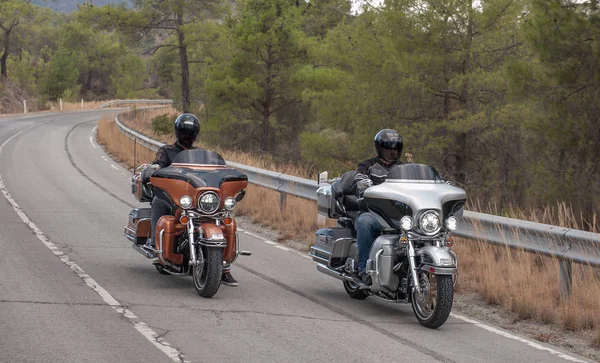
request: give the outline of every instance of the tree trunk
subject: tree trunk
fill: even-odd
[[[267,78],[265,81],[265,88],[262,118],[262,128],[261,149],[264,151],[271,151],[271,128],[270,123],[271,109],[274,97],[273,80],[272,68],[273,64],[271,45],[267,45],[267,58],[265,65],[267,72]]]
[[[182,29],[183,23],[183,14],[179,13],[177,15],[177,22],[178,26],[177,30],[179,46],[180,65],[181,71],[181,82],[182,100],[182,104],[183,112],[186,113],[191,112],[190,107],[191,103],[190,98],[189,65],[187,54],[187,47],[185,44],[185,36]]]
[[[468,136],[467,132],[460,132],[456,137],[457,154],[456,163],[456,173],[457,181],[463,185],[466,181],[467,144],[467,140]],[[462,72],[463,76],[469,73],[471,65],[471,56],[470,52],[472,44],[473,34],[473,14],[472,1],[470,5],[468,17],[467,32],[466,42],[464,50],[465,56],[462,66]],[[463,110],[468,112],[469,104],[469,77],[464,77],[461,93],[460,101],[460,105]]]
[[[4,45],[4,52],[0,58],[0,75],[5,76],[3,77],[8,77],[7,72],[7,58],[9,54],[9,39],[10,31],[6,31],[4,37],[5,38]]]
[[[269,122],[270,114],[270,105],[269,103],[265,103],[264,107],[262,125],[262,129],[263,131],[261,141],[261,149],[264,151],[269,151],[270,147],[270,131],[270,126]]]

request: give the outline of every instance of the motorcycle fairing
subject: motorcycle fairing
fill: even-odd
[[[208,169],[192,167],[183,167],[171,165],[167,167],[159,169],[153,173],[152,178],[157,179],[163,178],[167,179],[183,181],[189,183],[194,188],[201,188],[205,187],[220,188],[223,183],[237,181],[247,181],[248,179],[246,175],[235,169],[228,168],[212,167]]]

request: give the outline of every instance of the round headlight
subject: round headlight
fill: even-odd
[[[181,197],[179,203],[183,209],[188,209],[192,207],[193,200],[192,199],[190,196],[185,195]]]
[[[450,216],[450,217],[446,219],[445,225],[448,230],[453,231],[457,229],[459,223],[457,218],[453,216]]]
[[[407,231],[413,228],[413,221],[411,217],[409,216],[405,216],[400,219],[401,228],[406,231]]]
[[[420,226],[426,234],[431,235],[437,233],[440,227],[440,220],[438,216],[433,212],[428,212],[423,214],[420,220]]]
[[[219,206],[220,202],[219,198],[217,194],[213,192],[205,192],[199,199],[199,209],[203,212],[209,214],[216,212]]]
[[[224,206],[227,210],[231,210],[235,207],[237,203],[235,199],[236,198],[231,197],[227,197],[224,202]]]

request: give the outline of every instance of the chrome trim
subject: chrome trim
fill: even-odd
[[[197,266],[197,258],[195,248],[194,230],[193,218],[190,215],[189,218],[187,225],[188,231],[188,241],[190,253],[190,258],[189,265],[192,266]],[[200,236],[202,236],[202,231],[200,228],[199,231]]]
[[[161,229],[159,236],[159,250],[156,250],[157,255],[162,264],[167,265],[167,263],[164,259],[163,254],[163,241],[164,229]]]
[[[215,164],[203,164],[185,163],[173,163],[170,165],[177,166],[190,166],[207,167],[211,167],[217,169],[229,169],[231,168],[227,165]]]
[[[414,245],[412,240],[409,240],[408,247],[409,262],[409,266],[412,272],[411,275],[413,284],[418,293],[422,293],[422,290],[419,284],[417,273],[416,262],[416,255]]]
[[[444,181],[440,180],[423,180],[403,179],[386,179],[385,182],[396,183],[407,183],[428,184],[446,184]]]
[[[354,278],[350,276],[345,273],[336,271],[328,267],[323,264],[318,263],[317,266],[317,270],[330,276],[338,279],[343,281],[347,281],[357,283],[357,282]]]
[[[125,227],[124,232],[124,234],[128,240],[135,243],[137,239],[136,231],[128,227]],[[128,232],[130,233],[127,233]]]
[[[449,248],[448,249],[449,251],[452,256],[454,257],[456,266],[458,266],[458,259],[457,255],[454,251]],[[456,268],[455,279],[453,283],[453,287],[455,287],[457,283],[458,279],[458,268]]]
[[[329,257],[331,256],[331,253],[326,250],[320,248],[315,246],[311,246],[311,252],[320,253]]]
[[[132,245],[133,249],[140,253],[149,259],[153,258],[152,257],[152,256],[149,252],[145,250],[139,245],[135,243],[132,243]]]
[[[236,255],[234,259],[230,264],[233,264],[237,259],[239,255],[246,256],[251,256],[251,251],[248,251],[240,250],[239,246],[240,246],[239,240],[239,235],[236,230]]]
[[[198,244],[209,247],[226,247],[228,242],[224,239],[211,239],[199,238],[198,240]]]
[[[437,275],[454,275],[457,273],[458,269],[455,267],[437,267],[432,265],[426,264],[428,265],[422,265],[419,269],[419,270],[431,273],[430,269],[434,269],[433,273]]]

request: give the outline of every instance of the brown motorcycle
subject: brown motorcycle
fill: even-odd
[[[129,214],[128,225],[123,233],[133,244],[134,249],[153,261],[158,273],[185,276],[192,275],[195,288],[200,296],[209,298],[215,295],[220,287],[223,263],[232,264],[239,255],[252,255],[247,251],[240,251],[235,218],[231,218],[231,212],[239,201],[243,199],[248,182],[247,176],[239,171],[228,166],[218,153],[201,149],[184,150],[176,156],[170,166],[159,169],[155,166],[144,164],[136,169],[131,179],[132,192],[139,202],[151,202],[155,197],[165,201],[171,206],[172,213],[161,217],[156,226],[154,240],[154,251],[147,250],[145,244],[151,233],[151,208],[135,208]]]

